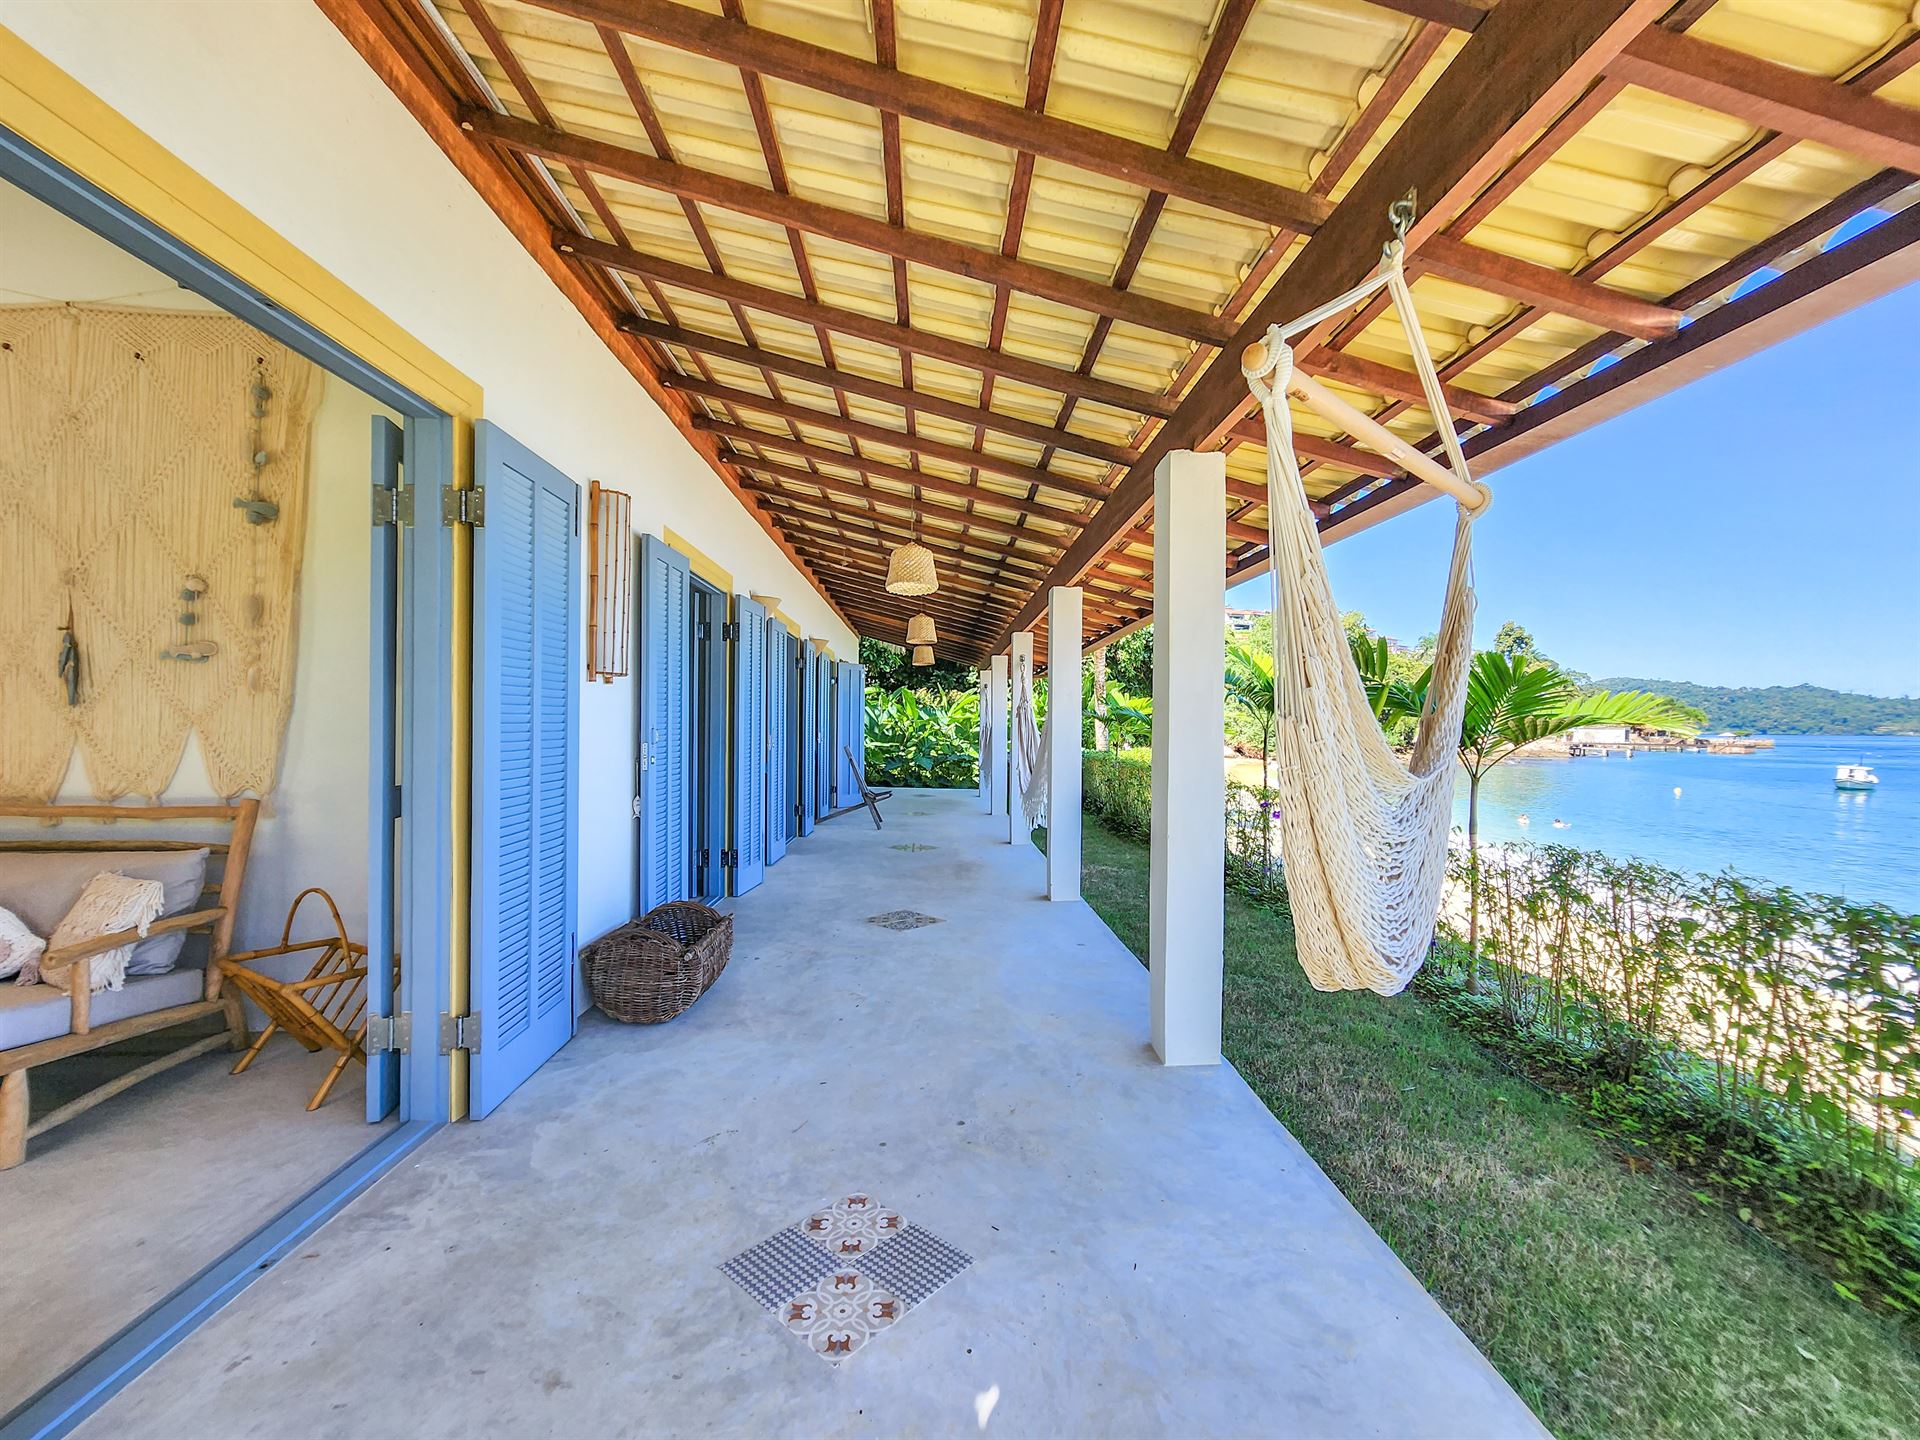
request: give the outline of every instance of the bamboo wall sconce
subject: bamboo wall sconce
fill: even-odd
[[[631,496],[602,486],[596,481],[589,482],[588,593],[587,659],[589,679],[608,681],[630,674],[630,623],[632,571]]]

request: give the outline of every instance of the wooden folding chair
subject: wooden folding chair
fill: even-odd
[[[310,1112],[322,1104],[351,1060],[366,1063],[364,1041],[367,1029],[366,946],[350,940],[338,909],[328,892],[314,886],[301,892],[290,907],[279,946],[230,954],[219,963],[227,979],[268,1017],[268,1023],[231,1071],[238,1075],[250,1066],[276,1031],[288,1032],[311,1053],[330,1048],[339,1055],[307,1106]],[[290,938],[300,907],[310,896],[318,896],[331,914],[333,935],[294,943]],[[254,962],[277,956],[318,953],[306,976],[297,980],[280,980],[250,968]]]

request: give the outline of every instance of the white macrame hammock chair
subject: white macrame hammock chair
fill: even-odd
[[[1018,790],[1023,815],[1029,832],[1046,822],[1049,778],[1047,742],[1051,714],[1044,728],[1036,728],[1034,694],[1028,665],[1023,662],[1015,667],[1013,702],[1014,721],[1013,730],[1014,783]]]
[[[1447,858],[1456,753],[1470,670],[1473,611],[1470,530],[1491,493],[1471,477],[1402,271],[1402,241],[1394,239],[1373,274],[1354,289],[1288,324],[1269,327],[1264,344],[1247,347],[1242,369],[1266,419],[1270,548],[1275,587],[1273,618],[1277,772],[1284,870],[1300,962],[1315,989],[1399,993],[1427,954],[1436,923]],[[1409,767],[1402,765],[1384,738],[1355,665],[1325,568],[1322,548],[1295,454],[1290,394],[1415,475],[1455,495],[1459,510],[1431,681]],[[1297,370],[1288,340],[1351,308],[1384,287],[1392,299],[1445,450],[1445,469]]]

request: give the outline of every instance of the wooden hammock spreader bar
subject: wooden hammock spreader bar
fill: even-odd
[[[1315,378],[1296,369],[1288,384],[1286,392],[1366,448],[1406,470],[1409,474],[1450,495],[1468,509],[1477,511],[1485,502],[1484,490],[1462,481],[1449,470],[1327,388]],[[1247,347],[1242,360],[1245,369],[1258,369],[1265,364],[1266,348],[1264,340]]]

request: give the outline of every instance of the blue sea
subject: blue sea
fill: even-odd
[[[1920,914],[1920,737],[1775,737],[1775,748],[1744,756],[1682,753],[1551,760],[1515,759],[1499,766],[1482,782],[1480,823],[1483,840],[1562,843],[1622,856],[1633,856],[1687,871],[1733,871],[1798,889],[1882,902]],[[1838,764],[1870,764],[1882,782],[1873,792],[1838,792],[1832,782]],[[1466,823],[1467,792],[1464,774],[1456,792],[1456,824]],[[1552,827],[1555,817],[1569,822],[1564,830]],[[1523,813],[1531,819],[1524,828],[1515,819]]]

